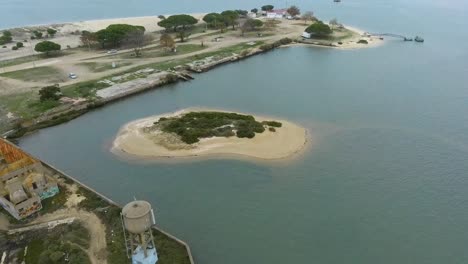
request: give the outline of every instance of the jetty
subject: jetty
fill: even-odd
[[[405,41],[413,41],[413,38],[402,35],[390,33],[364,33],[371,36],[375,36],[382,37],[386,36],[387,37],[391,37],[400,38],[404,40]],[[416,39],[417,42],[422,42],[424,41],[422,37],[417,36]]]

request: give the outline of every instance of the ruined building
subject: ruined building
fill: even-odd
[[[17,219],[22,219],[42,209],[42,205],[41,200],[51,197],[58,193],[59,191],[56,181],[51,176],[48,170],[40,162],[10,143],[0,139],[0,205],[14,217]]]

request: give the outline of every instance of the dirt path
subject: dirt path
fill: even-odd
[[[78,188],[74,183],[68,190],[72,193],[67,200],[65,209],[58,210],[52,213],[37,217],[31,224],[35,224],[57,220],[72,217],[74,217],[78,220],[88,229],[90,236],[90,244],[89,249],[85,250],[93,264],[106,264],[107,260],[106,227],[98,217],[94,213],[79,209],[75,206],[83,199],[81,196],[77,196],[76,192]]]

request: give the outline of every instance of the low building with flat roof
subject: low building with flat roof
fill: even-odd
[[[19,220],[25,218],[42,209],[42,205],[41,201],[57,194],[59,190],[57,183],[47,169],[45,169],[41,162],[35,159],[14,145],[0,138],[0,205],[14,217]]]

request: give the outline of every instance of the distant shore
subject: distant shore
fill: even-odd
[[[198,143],[182,146],[179,143],[176,148],[168,148],[156,142],[170,135],[163,135],[159,133],[151,135],[143,131],[143,128],[150,126],[162,117],[175,117],[189,112],[200,111],[220,111],[216,110],[185,109],[177,112],[148,117],[133,121],[123,126],[120,130],[113,143],[111,150],[115,153],[122,153],[135,157],[160,159],[165,158],[193,158],[203,156],[207,157],[216,155],[237,156],[242,156],[267,160],[283,159],[292,157],[300,152],[308,143],[307,133],[306,129],[288,121],[274,119],[283,125],[274,132],[266,130],[262,133],[256,133],[255,137],[250,139],[246,138],[228,137],[216,137],[201,139]],[[259,116],[254,116],[258,122],[270,120],[272,119]]]

